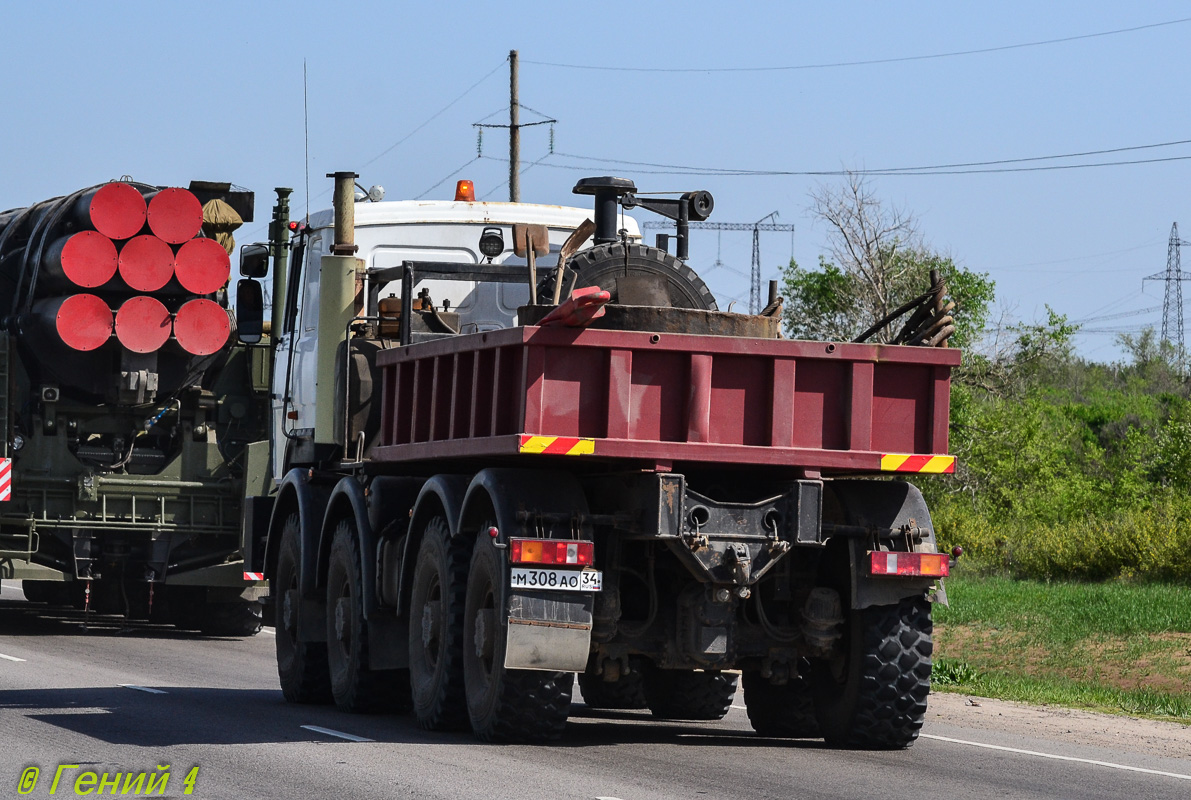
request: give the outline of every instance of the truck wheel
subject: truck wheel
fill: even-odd
[[[670,670],[651,668],[644,674],[643,687],[647,704],[654,717],[662,719],[685,720],[720,720],[727,714],[737,689],[737,675],[715,671]]]
[[[569,711],[574,677],[572,673],[506,669],[503,664],[507,631],[501,590],[503,574],[497,551],[486,535],[477,538],[473,551],[467,589],[464,623],[464,673],[468,711],[474,733],[480,740],[492,742],[537,742],[558,739],[564,731]]]
[[[327,647],[331,691],[338,709],[355,713],[389,711],[409,708],[409,676],[407,670],[373,670],[368,668],[369,652],[368,629],[363,616],[363,586],[359,545],[353,526],[345,519],[335,530],[329,560],[327,580]]]
[[[435,516],[427,524],[419,550],[412,583],[409,634],[410,681],[413,709],[419,724],[427,730],[459,730],[467,727],[467,706],[465,698],[462,658],[463,646],[463,619],[468,563],[467,546],[451,538],[446,520]]]
[[[925,597],[906,598],[896,605],[877,606],[851,612],[844,634],[849,650],[839,670],[824,662],[814,663],[815,709],[821,732],[829,744],[872,749],[898,749],[910,746],[917,737],[924,721],[931,675],[932,625],[930,606]]]
[[[819,736],[819,729],[814,715],[813,694],[806,676],[793,677],[785,685],[775,685],[756,670],[743,671],[742,685],[745,704],[750,722],[754,730],[762,736],[781,738],[810,738]]]
[[[614,681],[605,681],[598,675],[579,673],[578,680],[581,692],[587,706],[594,709],[621,710],[643,709],[647,707],[643,686],[643,676],[641,671],[634,671]]]
[[[263,623],[263,611],[262,604],[256,600],[228,603],[205,603],[202,621],[199,626],[200,631],[206,635],[221,636],[246,637],[255,635],[260,631]]]
[[[70,584],[63,581],[31,580],[23,580],[22,585],[22,592],[28,602],[45,603],[54,606],[71,606]]]
[[[300,521],[295,512],[287,518],[281,531],[282,541],[274,576],[270,581],[270,593],[276,604],[276,650],[278,671],[281,688],[286,701],[298,703],[325,703],[331,701],[326,642],[306,642],[300,637],[298,628],[299,598],[298,586]]]

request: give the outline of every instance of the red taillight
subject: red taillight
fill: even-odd
[[[944,554],[889,552],[870,552],[870,571],[872,575],[943,577],[949,576],[948,556]]]
[[[594,552],[593,542],[587,541],[543,539],[511,539],[509,543],[510,547],[510,558],[513,563],[526,563],[589,566],[593,564]]]

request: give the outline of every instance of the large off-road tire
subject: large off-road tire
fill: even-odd
[[[350,521],[340,521],[334,533],[327,572],[327,650],[331,690],[336,706],[342,710],[357,713],[407,710],[409,706],[409,672],[401,669],[375,670],[368,668],[370,643],[363,608],[363,584],[360,549],[355,530]]]
[[[613,710],[628,710],[643,709],[647,707],[643,684],[643,672],[636,670],[613,681],[605,681],[601,676],[585,673],[579,673],[578,680],[583,699],[588,707],[596,709]]]
[[[611,302],[620,303],[616,279],[626,277],[661,277],[671,307],[711,310],[718,308],[713,294],[700,277],[685,263],[664,251],[640,244],[611,243],[593,247],[576,254],[567,262],[567,268],[576,274],[575,287],[597,286],[611,292]],[[553,303],[555,270],[549,270],[539,283],[538,302]],[[564,289],[569,288],[564,280]]]
[[[263,623],[263,607],[259,601],[240,601],[227,603],[205,603],[199,628],[202,633],[215,636],[247,637],[255,635],[261,630]]]
[[[412,706],[418,723],[427,730],[460,730],[467,728],[468,720],[463,677],[464,607],[469,557],[467,545],[451,538],[446,520],[437,515],[427,523],[415,565],[410,602],[409,649]]]
[[[32,580],[23,580],[22,585],[22,592],[28,602],[45,603],[54,606],[67,606],[71,605],[70,583],[62,581]]]
[[[494,742],[537,742],[558,739],[564,731],[569,711],[574,677],[572,673],[506,669],[503,662],[506,646],[507,624],[501,587],[504,583],[502,565],[496,549],[488,537],[479,536],[474,546],[467,586],[464,628],[464,673],[468,711],[474,733],[480,740]]]
[[[270,593],[276,604],[276,652],[279,680],[285,700],[296,703],[326,703],[332,700],[328,668],[326,643],[306,641],[299,634],[298,620],[299,606],[300,522],[297,514],[293,513],[287,518],[281,532],[282,538],[277,564],[270,582]]]
[[[647,704],[654,717],[662,719],[707,721],[723,719],[730,708],[737,686],[737,675],[716,671],[666,670],[651,668],[644,674],[643,687]]]
[[[813,674],[816,715],[822,734],[828,743],[838,746],[874,749],[900,749],[910,746],[917,737],[924,721],[930,684],[932,643],[932,624],[930,606],[925,597],[906,598],[896,605],[877,606],[851,612],[845,626],[844,639],[848,649],[843,663],[834,667],[826,662],[815,662]]]
[[[808,679],[801,675],[792,678],[785,684],[775,685],[757,671],[744,671],[742,675],[743,694],[748,717],[754,730],[762,736],[782,738],[810,738],[819,736],[818,725],[814,714],[813,693]]]

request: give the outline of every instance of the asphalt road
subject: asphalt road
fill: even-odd
[[[347,715],[328,707],[286,705],[277,687],[271,632],[246,639],[215,639],[183,634],[169,628],[94,617],[85,629],[79,612],[52,610],[24,603],[18,584],[5,581],[0,599],[0,797],[17,797],[22,774],[32,766],[41,772],[28,797],[48,797],[57,766],[68,763],[55,795],[74,795],[74,779],[81,773],[158,773],[157,765],[171,765],[167,796],[183,797],[185,774],[199,767],[191,796],[201,798],[353,799],[358,798],[618,798],[625,800],[680,798],[1095,798],[1154,800],[1191,797],[1191,759],[1162,758],[1121,747],[1108,748],[959,727],[931,719],[914,747],[900,752],[862,752],[828,749],[819,742],[763,739],[752,733],[741,700],[719,723],[653,723],[646,712],[609,713],[588,710],[577,695],[564,741],[549,747],[481,745],[466,734],[427,733],[408,717]]]

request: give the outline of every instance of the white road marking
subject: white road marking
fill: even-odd
[[[318,726],[310,725],[302,725],[301,728],[354,742],[374,742],[375,740],[346,733]]]
[[[118,684],[118,687],[125,688],[153,694],[167,694],[167,692],[162,690],[137,685],[127,684]]]
[[[921,738],[925,738],[988,749],[1015,753],[1056,760],[1084,763],[1099,766],[1128,771],[1169,777],[1186,780],[1191,780],[1191,775],[1168,772],[1090,759],[1052,754],[951,738],[937,735],[921,734]]]
[[[747,710],[747,706],[736,705],[732,705],[731,708],[736,709],[743,710]]]
[[[269,635],[276,635],[275,630],[267,628],[262,628],[260,632],[261,633]]]
[[[0,654],[0,658],[14,662],[24,662],[27,660],[20,658],[4,654]]]

